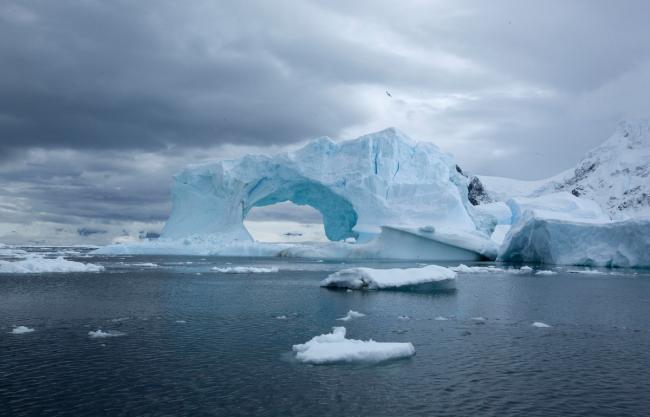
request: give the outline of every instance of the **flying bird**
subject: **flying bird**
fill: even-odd
[[[385,92],[387,96],[392,98],[392,94],[387,90]]]

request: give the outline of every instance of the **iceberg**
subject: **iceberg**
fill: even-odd
[[[493,259],[497,255],[496,245],[488,239],[496,222],[490,214],[475,210],[468,198],[468,181],[451,156],[442,152],[433,144],[414,141],[396,129],[389,129],[338,143],[326,138],[317,139],[294,151],[271,155],[248,155],[241,158],[190,166],[174,177],[172,185],[172,211],[160,239],[139,244],[111,245],[97,251],[103,254],[185,254],[235,256],[294,256],[322,258],[385,258],[441,260],[464,260]],[[254,242],[243,223],[251,209],[286,201],[313,207],[322,214],[325,233],[330,242],[323,244],[274,244]]]
[[[346,327],[334,327],[331,333],[316,336],[304,344],[293,345],[292,349],[295,353],[295,358],[301,362],[311,364],[321,364],[361,362],[375,363],[385,361],[410,357],[415,355],[415,349],[412,343],[394,343],[378,342],[371,340],[365,341],[346,338]]]
[[[596,222],[579,222],[546,218],[530,210],[524,212],[508,234],[500,250],[498,260],[502,261],[550,264],[619,267],[650,267],[650,221],[638,219],[604,223]]]
[[[396,290],[419,291],[449,290],[455,288],[456,273],[449,269],[434,264],[420,268],[397,269],[377,269],[362,267],[344,269],[330,275],[321,282],[321,287],[338,288],[346,288],[356,290]]]
[[[104,266],[88,263],[84,263],[66,260],[61,256],[51,259],[36,255],[28,255],[25,259],[13,261],[6,261],[0,260],[0,273],[57,273],[80,272],[100,272],[104,270]]]

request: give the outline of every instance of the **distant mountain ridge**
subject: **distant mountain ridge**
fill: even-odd
[[[567,191],[578,197],[590,199],[597,202],[613,219],[622,219],[630,217],[650,217],[650,120],[632,120],[621,122],[613,135],[602,144],[588,152],[576,167],[551,178],[535,181],[522,181],[498,177],[478,176],[484,191],[479,201],[501,201],[518,196],[535,196],[562,191]]]

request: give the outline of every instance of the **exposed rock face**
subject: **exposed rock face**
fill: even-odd
[[[468,198],[471,204],[476,206],[476,205],[489,203],[494,202],[487,193],[482,183],[478,177],[474,176],[471,179],[468,186]]]

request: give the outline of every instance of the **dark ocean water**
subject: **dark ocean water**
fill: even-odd
[[[645,271],[607,271],[600,275],[570,273],[564,268],[558,275],[459,274],[456,293],[430,294],[332,291],[318,287],[319,281],[330,273],[352,264],[264,259],[235,259],[188,257],[87,257],[78,260],[106,265],[104,273],[0,275],[0,415],[15,416],[248,415],[271,416],[297,415],[374,416],[438,415],[531,416],[639,416],[650,415],[650,275]],[[350,338],[414,343],[416,357],[377,365],[349,364],[314,366],[294,362],[290,347],[344,324]],[[278,266],[281,272],[268,274],[228,274],[209,272],[212,266],[237,265]],[[92,340],[87,332],[99,330],[124,332],[124,336]],[[335,320],[352,308],[368,316],[343,323]],[[10,334],[13,325],[31,326],[35,332],[19,335]],[[532,327],[534,321],[546,322],[551,328]],[[416,264],[374,264],[382,267],[412,266]],[[147,262],[158,266],[136,265]]]

